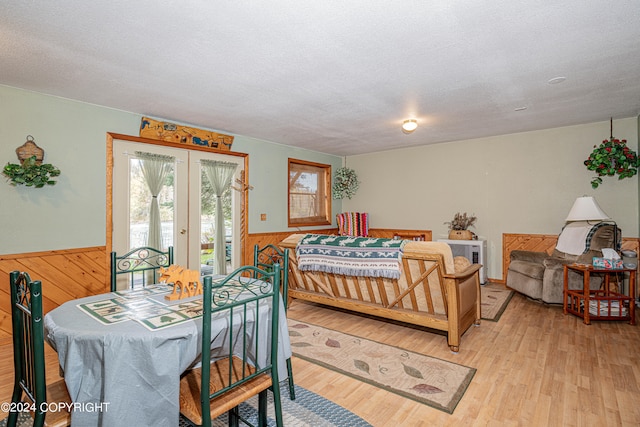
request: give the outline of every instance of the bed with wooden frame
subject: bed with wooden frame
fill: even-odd
[[[457,272],[451,250],[447,243],[424,241],[408,241],[404,246],[401,263],[401,274],[399,279],[339,275],[332,273],[298,270],[297,243],[306,235],[295,234],[288,237],[279,244],[282,249],[290,249],[288,295],[290,300],[299,299],[379,317],[422,326],[446,332],[449,348],[458,353],[462,334],[472,325],[479,325],[481,316],[479,271],[480,265],[476,264],[468,266]]]

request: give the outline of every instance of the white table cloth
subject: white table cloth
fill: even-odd
[[[53,310],[45,316],[45,337],[58,353],[59,360],[72,401],[77,405],[72,414],[72,426],[86,427],[91,426],[164,426],[177,427],[179,420],[179,375],[199,362],[201,342],[200,333],[202,325],[201,317],[158,330],[151,330],[134,320],[105,325],[81,310],[78,304],[110,299],[118,295],[111,293],[70,301]],[[280,300],[279,356],[278,367],[281,381],[287,377],[285,360],[292,357],[284,308]],[[229,318],[212,318],[212,349],[220,355],[224,353],[219,347],[229,327]],[[264,345],[258,360],[267,357],[268,347]],[[164,296],[153,297],[163,301]]]

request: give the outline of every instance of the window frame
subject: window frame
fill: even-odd
[[[331,217],[332,208],[331,203],[331,173],[332,175],[331,165],[313,162],[298,159],[288,158],[288,168],[287,179],[288,183],[287,198],[288,202],[287,213],[288,227],[313,226],[323,226],[332,224]],[[324,201],[323,206],[318,207],[318,216],[301,218],[292,218],[291,214],[292,184],[291,176],[294,171],[317,173],[319,177],[318,190],[316,193],[318,200]],[[324,181],[320,183],[320,178]]]

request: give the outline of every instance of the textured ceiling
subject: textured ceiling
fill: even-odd
[[[464,139],[630,117],[640,115],[640,0],[429,0],[415,1],[385,0],[259,1],[34,0],[0,2],[0,84],[41,92],[156,117],[338,155],[350,155]],[[402,134],[400,124],[405,118],[417,118],[420,127],[411,135]],[[555,77],[567,77],[561,84],[548,84]]]

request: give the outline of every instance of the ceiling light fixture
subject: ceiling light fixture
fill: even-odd
[[[409,119],[404,121],[402,125],[402,129],[404,133],[411,133],[417,128],[418,124],[417,125],[417,120],[413,119]]]

